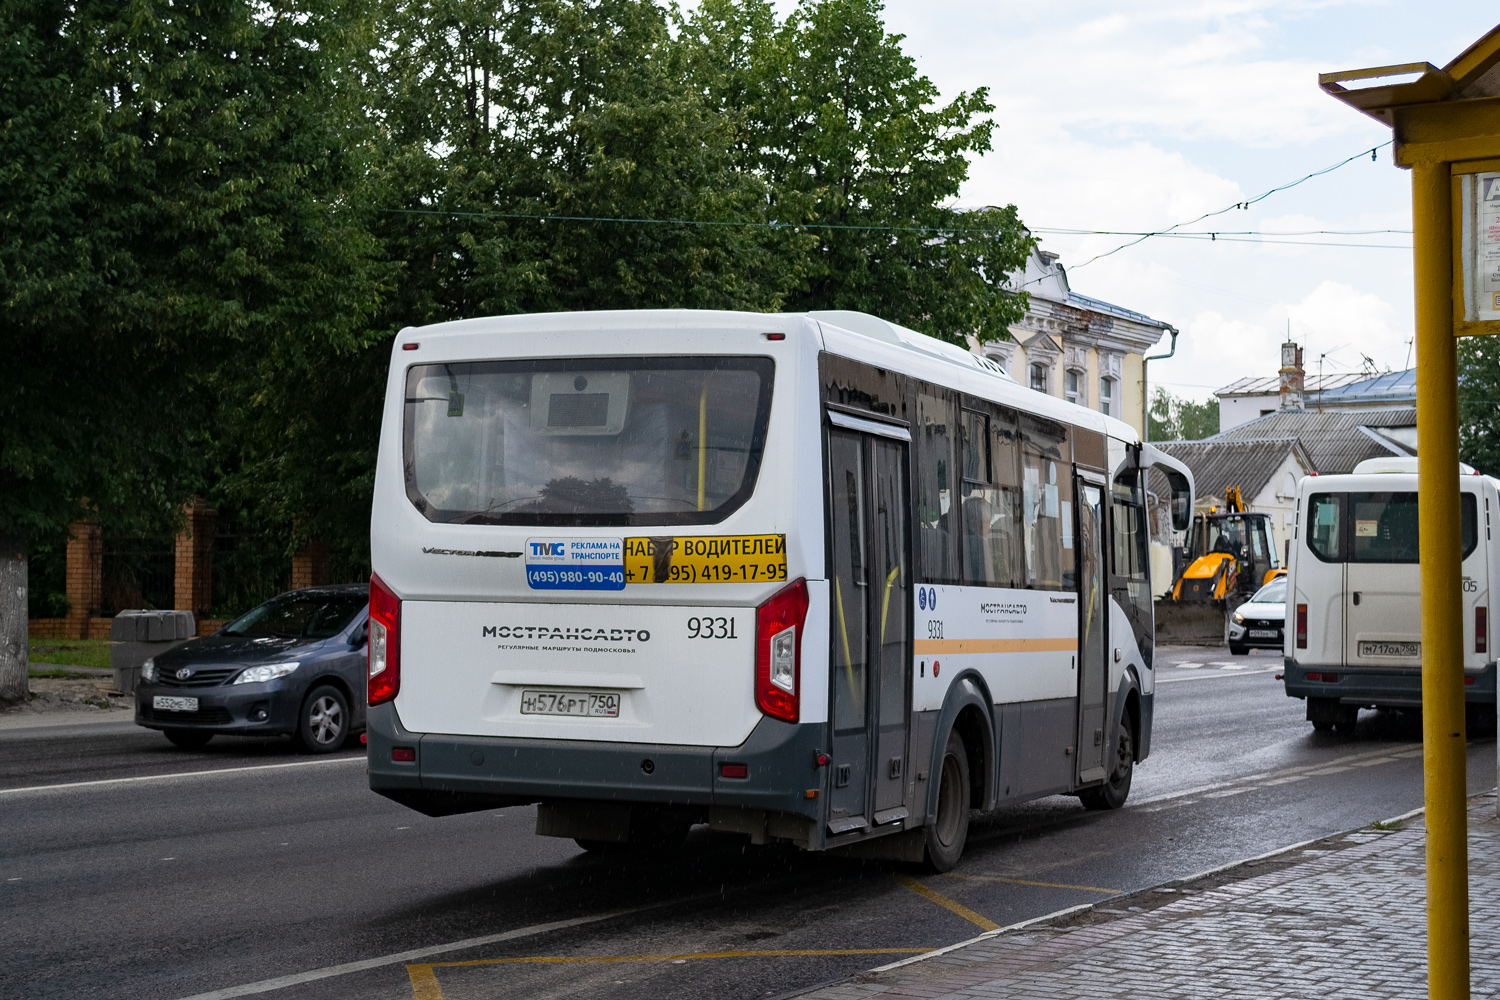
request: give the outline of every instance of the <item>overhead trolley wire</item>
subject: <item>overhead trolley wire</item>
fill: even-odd
[[[1158,230],[1136,231],[1049,227],[1025,227],[1029,232],[1058,235],[1117,235],[1137,238],[1071,267],[1076,269],[1152,238],[1170,238],[1291,245],[1386,249],[1411,249],[1395,244],[1286,240],[1273,238],[1325,235],[1409,235],[1411,230],[1387,229],[1355,230],[1312,230],[1280,233],[1251,230],[1180,232],[1183,228],[1236,209],[1246,209],[1272,195],[1331,172],[1368,154],[1373,158],[1379,149],[1391,144],[1390,140],[1329,166],[1270,189],[1257,196]],[[979,233],[999,236],[1003,230],[995,227],[885,225],[844,223],[718,220],[568,215],[486,211],[463,211],[432,208],[382,209],[389,214],[485,219],[489,218],[547,222],[558,222],[760,228],[791,231],[824,230],[941,234]]]
[[[1275,194],[1297,186],[1307,181],[1329,173],[1367,155],[1373,160],[1380,149],[1393,144],[1393,139],[1350,156],[1334,164],[1272,188],[1253,198],[1235,203],[1159,230],[1142,234],[1137,238],[1072,266],[1074,270],[1138,244],[1150,238],[1170,235],[1183,228],[1237,209],[1243,210]]]

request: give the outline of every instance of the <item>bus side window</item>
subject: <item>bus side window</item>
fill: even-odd
[[[937,583],[957,582],[957,562],[951,523],[956,514],[951,508],[956,497],[953,457],[955,430],[955,408],[952,396],[939,390],[924,389],[917,392],[917,423],[913,446],[915,452],[918,574],[922,581]]]
[[[1040,589],[1070,589],[1075,585],[1072,507],[1071,458],[1066,427],[1053,421],[1022,415],[1020,423],[1021,436],[1022,506],[1026,577],[1028,586]]]
[[[1310,550],[1321,560],[1327,562],[1342,562],[1342,524],[1340,494],[1312,494],[1309,500],[1309,508],[1307,539]]]
[[[1024,587],[1020,546],[1020,496],[1016,474],[1015,414],[1002,410],[998,416],[965,409],[961,413],[962,439],[962,548],[964,581],[972,586]]]

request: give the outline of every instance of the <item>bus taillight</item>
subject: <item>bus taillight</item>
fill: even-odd
[[[800,636],[809,604],[808,589],[804,579],[799,579],[780,591],[757,609],[755,676],[755,692],[757,705],[764,714],[795,723],[799,716]]]
[[[368,650],[368,704],[373,706],[394,699],[399,691],[400,681],[399,641],[400,601],[378,576],[372,574],[370,582],[370,596]]]
[[[1487,653],[1487,607],[1480,606],[1475,608],[1475,652],[1480,653]]]
[[[1296,648],[1303,649],[1307,648],[1307,604],[1296,604]]]

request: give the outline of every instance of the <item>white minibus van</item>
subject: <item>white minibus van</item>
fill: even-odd
[[[1351,474],[1304,477],[1298,485],[1296,522],[1289,563],[1286,605],[1284,684],[1288,696],[1307,700],[1307,719],[1320,731],[1353,732],[1359,708],[1421,708],[1421,629],[1416,458],[1393,457],[1361,461]],[[1492,586],[1500,580],[1500,546],[1493,541],[1491,524],[1497,510],[1497,481],[1464,466],[1459,476],[1460,508],[1453,513],[1461,520],[1465,696],[1473,715],[1483,705],[1489,719],[1494,717],[1496,697],[1496,657],[1488,637],[1488,623],[1493,614]]]
[[[587,848],[678,840],[693,823],[818,850],[840,847],[951,868],[962,850],[971,809],[1068,792],[1095,809],[1120,807],[1151,741],[1155,647],[1143,471],[1154,465],[1166,472],[1179,531],[1191,516],[1191,475],[1117,419],[1017,385],[992,361],[865,314],[644,311],[529,315],[476,319],[402,331],[392,353],[373,503],[368,739],[370,787],[429,816],[536,802],[537,833],[572,838]]]

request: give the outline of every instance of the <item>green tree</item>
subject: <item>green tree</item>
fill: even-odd
[[[1500,476],[1500,338],[1487,336],[1463,338],[1457,344],[1460,460],[1490,476]]]
[[[992,149],[993,124],[985,116],[994,109],[984,87],[941,104],[937,88],[901,49],[902,36],[886,33],[878,0],[806,0],[784,21],[778,22],[768,0],[707,0],[680,25],[695,85],[733,126],[736,163],[766,184],[772,218],[815,236],[804,271],[808,277],[787,300],[787,309],[852,309],[870,312],[962,345],[971,333],[983,341],[1007,338],[1007,327],[1024,315],[1025,296],[1007,288],[1006,278],[1020,270],[1032,243],[1013,206],[961,211],[951,204],[966,177],[971,158]]]
[[[289,5],[241,0],[59,2],[50,0],[0,0],[0,220],[0,325],[12,345],[8,392],[0,395],[0,529],[8,566],[24,559],[26,535],[56,530],[91,508],[106,526],[171,524],[182,501],[217,480],[244,407],[276,397],[276,377],[317,353],[309,345],[359,346],[379,295],[378,249],[348,195],[364,174],[341,75],[350,53],[370,44],[354,5],[318,0]],[[0,700],[25,695],[25,598],[8,586],[0,597]]]
[[[1159,386],[1153,393],[1148,416],[1148,439],[1153,441],[1174,440],[1199,440],[1219,433],[1219,403],[1217,398],[1196,402],[1177,397]]]

